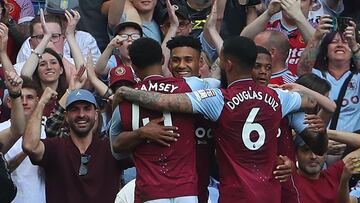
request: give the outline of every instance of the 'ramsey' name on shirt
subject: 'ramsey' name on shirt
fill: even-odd
[[[147,88],[145,84],[141,84],[143,85],[138,89],[145,91],[149,91],[164,92],[173,93],[176,89],[180,88],[176,85],[164,83],[153,83],[150,81],[149,80],[149,84]]]

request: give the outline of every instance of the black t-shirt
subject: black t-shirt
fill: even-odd
[[[261,1],[259,0],[249,0],[247,4],[245,5],[240,5],[238,1],[239,0],[228,0],[226,4],[225,9],[224,16],[220,33],[223,39],[225,39],[232,36],[236,36],[239,35],[242,30],[246,25],[246,19],[247,21],[246,14],[246,7],[256,5],[261,3]]]
[[[191,36],[198,37],[201,33],[202,31],[207,18],[211,11],[211,7],[206,8],[202,10],[197,10],[193,9],[187,4],[186,0],[171,0],[171,4],[181,5],[187,9],[189,13],[192,25],[192,31],[190,34]],[[154,17],[156,19],[158,19],[159,10],[162,8],[166,8],[166,5],[164,0],[159,0],[157,4],[157,6],[155,10]]]

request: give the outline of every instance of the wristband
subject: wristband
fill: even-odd
[[[22,94],[21,91],[16,93],[13,93],[9,91],[9,94],[10,98],[15,99],[22,96],[20,95]]]
[[[35,51],[36,50],[31,49],[31,53],[36,55],[38,58],[39,59],[43,58],[41,57],[43,56]]]

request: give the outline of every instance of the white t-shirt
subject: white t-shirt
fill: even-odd
[[[17,193],[15,198],[11,203],[25,203],[29,202],[38,203],[46,203],[45,194],[45,175],[43,169],[38,166],[32,165],[28,155],[17,168],[11,174],[12,179],[17,188]],[[22,136],[11,148],[5,155],[5,159],[8,161],[12,159],[22,151]],[[10,120],[0,123],[0,130],[2,130],[10,127]],[[41,138],[46,138],[43,124],[41,130]]]

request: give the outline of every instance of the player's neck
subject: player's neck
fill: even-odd
[[[284,63],[282,62],[277,62],[279,63],[274,63],[272,67],[272,73],[277,73],[283,71],[285,68],[286,70],[286,67]]]
[[[234,74],[230,73],[232,74],[227,74],[227,82],[228,84],[232,84],[235,81],[245,79],[252,78],[252,77],[251,73],[242,73]]]
[[[152,65],[154,66],[150,66],[142,70],[137,74],[139,74],[138,77],[139,77],[143,80],[145,78],[149,76],[156,75],[161,75],[161,76],[163,75],[162,68],[161,66],[157,65]]]

